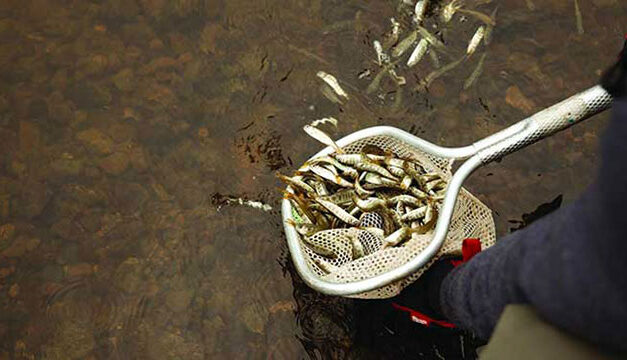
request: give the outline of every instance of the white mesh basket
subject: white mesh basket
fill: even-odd
[[[422,252],[430,242],[433,232],[422,235],[415,235],[402,246],[381,249],[382,237],[377,244],[375,234],[370,235],[371,241],[361,241],[366,249],[366,256],[353,260],[351,254],[351,236],[359,236],[359,232],[367,231],[354,228],[348,229],[332,229],[316,233],[305,242],[301,236],[299,242],[308,266],[321,280],[337,283],[347,283],[367,279],[386,272],[408,262]],[[405,287],[417,279],[438,258],[446,254],[461,254],[462,241],[467,238],[479,238],[484,249],[495,243],[495,228],[490,209],[463,188],[458,197],[452,219],[446,239],[436,256],[429,262],[412,275],[395,282],[371,291],[349,296],[359,298],[388,298],[396,295]],[[342,148],[347,153],[360,153],[364,146],[373,145],[387,152],[391,152],[400,158],[409,159],[420,164],[429,172],[438,172],[445,180],[450,181],[452,160],[429,155],[406,143],[392,137],[380,135],[358,140]],[[311,247],[310,243],[323,243],[337,250],[335,258],[331,259],[317,254]],[[320,267],[320,261],[329,264],[324,269]]]

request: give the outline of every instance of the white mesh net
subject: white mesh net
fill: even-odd
[[[367,279],[389,271],[408,262],[422,252],[428,245],[432,237],[432,232],[423,235],[413,234],[411,239],[401,246],[383,248],[382,218],[374,213],[363,214],[360,220],[360,229],[355,228],[326,230],[318,232],[307,238],[300,236],[300,244],[307,262],[311,269],[323,280],[339,283],[347,283]],[[458,197],[450,227],[446,239],[437,255],[417,272],[403,279],[372,291],[351,296],[357,298],[387,298],[397,295],[402,289],[416,280],[435,261],[443,255],[454,254],[461,254],[462,241],[467,238],[479,238],[484,249],[495,244],[495,227],[490,209],[463,188]],[[386,136],[376,136],[354,142],[342,148],[348,153],[359,153],[366,145],[373,145],[387,152],[391,152],[404,159],[410,159],[420,164],[429,172],[436,172],[448,182],[451,177],[452,160],[427,154],[394,138]],[[364,249],[365,256],[353,260],[352,254],[354,241],[359,241]],[[316,254],[315,248],[331,248],[336,257],[330,258]]]

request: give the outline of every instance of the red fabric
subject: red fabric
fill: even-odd
[[[395,303],[392,303],[392,306],[397,309],[403,311],[408,312],[410,316],[410,320],[412,321],[428,327],[432,324],[435,324],[447,328],[455,328],[454,324],[444,321],[433,319],[428,316],[410,308],[405,307]]]
[[[462,260],[453,260],[451,261],[454,266],[458,266],[468,261],[478,253],[481,251],[481,243],[479,239],[475,238],[468,238],[463,240],[462,247]]]

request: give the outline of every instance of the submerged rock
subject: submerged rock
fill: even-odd
[[[128,92],[133,90],[135,86],[134,74],[132,68],[125,68],[120,70],[117,74],[113,76],[112,80],[117,89],[124,92]]]
[[[170,310],[176,313],[179,313],[187,310],[192,300],[195,292],[191,289],[182,289],[169,292],[166,296],[166,304]]]
[[[95,347],[96,343],[93,332],[93,329],[89,322],[81,319],[68,319],[56,324],[56,331],[52,338],[43,348],[44,358],[52,360],[81,359],[90,354]]]
[[[8,257],[21,257],[26,253],[31,251],[38,247],[40,243],[40,239],[34,237],[20,236],[15,239],[11,245],[2,251],[2,255]]]
[[[116,176],[122,174],[128,167],[130,161],[127,152],[117,152],[110,155],[103,159],[99,163],[100,167],[108,174]]]
[[[526,113],[531,113],[535,108],[535,103],[523,94],[521,90],[517,86],[513,85],[508,88],[506,92],[506,98],[505,100],[507,104],[522,111]]]
[[[75,103],[81,107],[91,108],[94,107],[101,107],[109,104],[112,100],[112,96],[109,90],[106,86],[90,82],[80,82],[69,89],[68,95]]]
[[[238,319],[243,322],[246,327],[252,332],[262,334],[264,330],[267,320],[267,311],[260,306],[258,306],[253,303],[251,303],[240,308],[237,314]]]
[[[23,185],[20,194],[18,211],[23,216],[29,219],[34,218],[41,214],[41,213],[49,201],[51,196],[51,193],[46,183],[34,180],[27,180]]]
[[[0,249],[2,249],[8,247],[11,243],[16,232],[16,228],[15,225],[9,223],[0,226]]]
[[[81,141],[88,149],[97,153],[97,154],[104,155],[110,154],[112,152],[112,148],[113,142],[111,138],[99,130],[94,128],[92,128],[79,132],[76,136],[77,140]]]

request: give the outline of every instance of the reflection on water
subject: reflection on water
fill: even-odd
[[[498,6],[497,25],[486,53],[483,73],[467,91],[462,88],[477,62],[459,67],[433,81],[426,92],[411,90],[431,69],[428,60],[403,73],[410,85],[399,88],[387,79],[371,95],[365,92],[377,69],[372,41],[385,38],[400,1],[367,1],[112,0],[6,0],[0,3],[0,311],[0,358],[114,358],[196,359],[205,358],[376,358],[389,357],[440,358],[473,358],[473,338],[393,326],[395,319],[373,303],[319,295],[302,284],[290,264],[279,219],[276,170],[288,171],[321,147],[303,134],[300,127],[317,117],[334,116],[340,120],[338,137],[370,125],[385,124],[400,127],[434,142],[459,146],[491,133],[562,98],[593,84],[620,47],[627,4],[617,0],[580,1],[584,34],[580,34],[571,1],[467,0],[467,7],[489,13]],[[598,159],[596,147],[604,116],[598,117],[475,173],[466,186],[494,210],[499,233],[505,233],[509,221],[562,194],[568,203],[590,180]],[[478,24],[466,16],[457,16],[442,37],[452,53],[462,53]],[[342,105],[330,101],[319,91],[318,69],[336,75],[352,97]],[[233,203],[219,206],[228,197],[268,203],[274,209],[267,212]],[[434,0],[433,10],[444,5]]]

